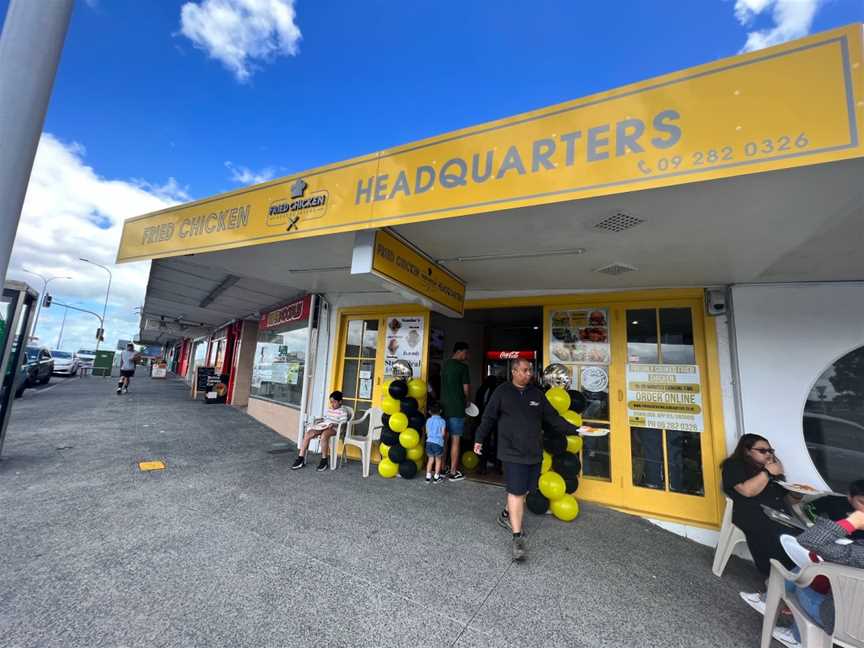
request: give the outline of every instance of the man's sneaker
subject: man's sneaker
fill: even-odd
[[[789,648],[798,648],[801,646],[800,642],[796,640],[794,633],[790,627],[775,627],[772,633],[773,638]]]
[[[753,592],[754,593],[739,592],[740,597],[752,608],[764,616],[766,609],[765,593]]]
[[[464,474],[460,471],[458,470],[454,473],[452,473],[448,475],[448,479],[451,481],[460,481],[465,479],[465,478]]]
[[[329,461],[327,457],[322,457],[315,471],[322,472],[329,468]]]
[[[505,511],[502,511],[497,518],[497,523],[502,527],[508,530],[512,533],[512,526],[510,520],[509,515],[505,515]]]
[[[305,465],[305,458],[301,456],[299,456],[294,460],[296,461],[292,464],[291,469],[292,470],[302,469]]]
[[[425,479],[425,480],[427,483],[431,483],[432,481],[432,475],[431,473],[427,473]]]
[[[122,393],[122,388],[120,387],[119,386],[116,390],[116,394],[119,395]]]
[[[432,481],[435,484],[439,484],[444,482],[444,477],[441,475],[437,475],[437,474],[433,476]]]
[[[125,394],[128,393],[128,387],[124,387],[123,389],[123,393]]]
[[[526,558],[527,552],[527,543],[523,534],[512,537],[512,559],[515,561],[522,561]]]

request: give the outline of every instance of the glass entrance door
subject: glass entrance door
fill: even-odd
[[[655,302],[595,303],[545,307],[546,343],[549,361],[566,365],[571,375],[571,399],[583,401],[583,421],[589,433],[583,436],[582,473],[578,494],[580,498],[643,513],[708,524],[717,523],[717,488],[707,389],[707,362],[702,302],[698,298]]]
[[[383,347],[383,335],[384,327],[380,318],[359,317],[354,319],[349,317],[343,323],[342,339],[343,343],[340,372],[337,382],[343,394],[343,404],[352,408],[358,418],[373,405],[376,399],[380,378],[383,368],[383,353],[378,353]],[[360,434],[366,432],[362,427],[356,427],[354,432]]]
[[[626,306],[618,310],[621,335],[618,352],[625,356],[621,370],[623,382],[617,389],[617,419],[622,422],[622,494],[628,508],[692,521],[713,522],[715,518],[717,486],[714,482],[714,462],[707,390],[705,346],[701,302]]]

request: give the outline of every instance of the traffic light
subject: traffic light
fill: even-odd
[[[43,300],[42,304],[43,308],[48,308],[50,307],[53,300],[52,296],[51,295],[46,293],[43,297]]]
[[[104,329],[100,328],[97,328],[96,337],[97,341],[104,341]]]

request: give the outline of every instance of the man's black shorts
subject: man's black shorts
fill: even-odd
[[[541,464],[520,464],[508,462],[504,462],[503,467],[507,493],[518,496],[525,495],[537,488],[539,477],[541,473]]]
[[[121,370],[120,373],[121,377],[123,377],[130,378],[134,376],[135,372],[135,370]]]

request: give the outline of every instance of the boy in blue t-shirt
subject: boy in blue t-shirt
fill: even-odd
[[[426,482],[440,483],[444,481],[441,475],[443,466],[444,444],[444,438],[446,427],[444,419],[440,416],[441,412],[441,406],[437,403],[432,403],[429,408],[430,416],[427,420],[425,425],[426,435],[426,453],[428,456],[426,478]],[[432,473],[434,463],[434,478]]]

